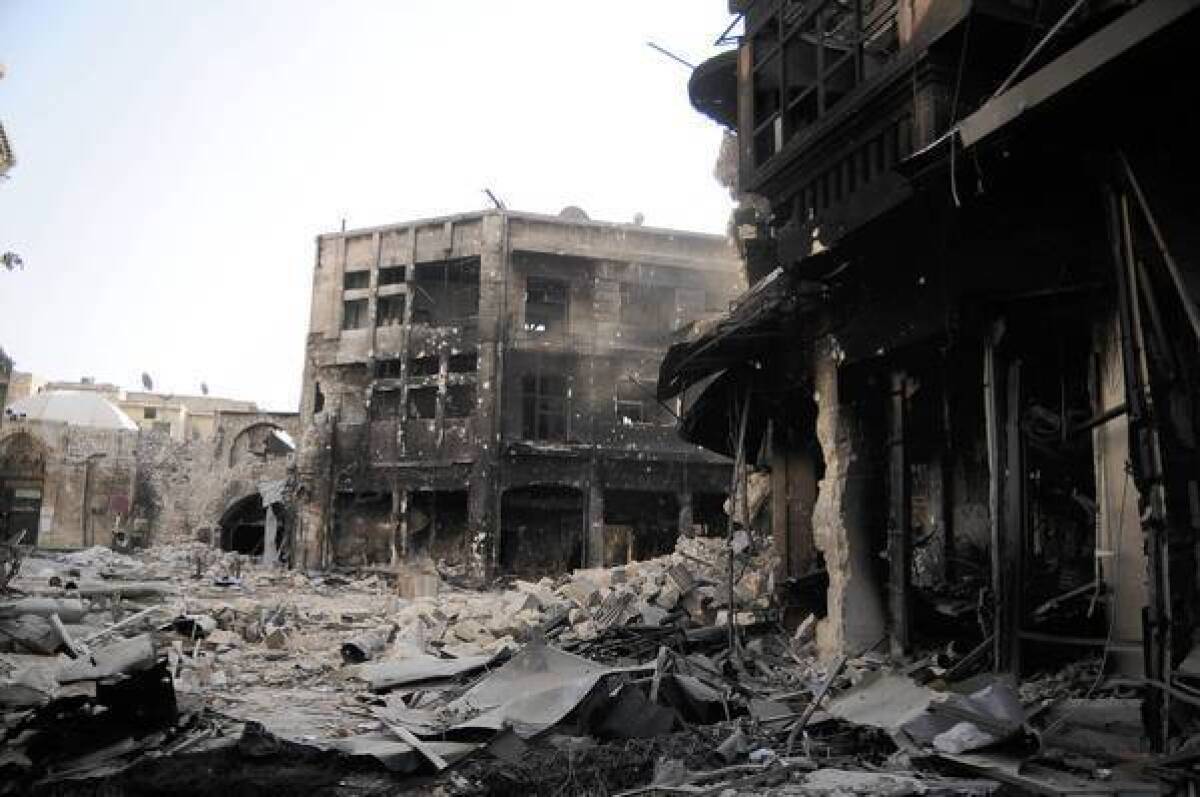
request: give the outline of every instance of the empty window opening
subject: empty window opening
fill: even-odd
[[[623,378],[615,385],[615,408],[618,423],[624,425],[651,424],[660,421],[661,409],[655,399],[655,385],[651,383],[640,383],[628,378]]]
[[[422,356],[409,358],[408,369],[408,377],[422,377],[435,376],[439,373],[440,367],[440,362],[438,356]]]
[[[526,576],[560,574],[582,565],[585,515],[583,493],[574,487],[555,485],[536,485],[510,489],[503,494],[501,504],[501,537],[500,564],[503,571]]]
[[[475,373],[478,369],[478,352],[468,352],[450,355],[448,359],[448,371],[451,373]]]
[[[377,303],[376,325],[380,327],[398,325],[402,324],[404,320],[406,297],[402,294],[399,295],[383,296],[378,298]]]
[[[675,290],[669,287],[623,282],[620,286],[621,297],[620,320],[622,324],[656,332],[665,332],[670,330],[674,322],[675,310]]]
[[[526,282],[524,331],[537,335],[566,333],[567,327],[569,298],[567,282],[542,277],[530,276]]]
[[[405,266],[392,266],[379,269],[378,280],[378,285],[383,286],[401,284],[406,281],[406,274],[407,270]]]
[[[402,374],[402,367],[403,361],[399,358],[390,358],[375,360],[374,369],[375,377],[381,379],[389,379],[400,378]]]
[[[410,555],[455,564],[463,562],[468,554],[468,492],[464,490],[452,491],[418,491],[410,493],[408,505],[408,530]]]
[[[369,272],[365,271],[353,271],[344,273],[344,290],[357,290],[369,288]]]
[[[605,566],[619,565],[629,561],[647,559],[673,551],[679,528],[679,505],[674,493],[649,492],[626,490],[607,490],[604,494],[605,541],[603,554]]]
[[[392,420],[400,417],[401,399],[401,394],[399,390],[374,391],[371,401],[371,418],[378,420]]]
[[[366,324],[368,303],[366,299],[358,299],[343,301],[343,316],[342,329],[349,330],[363,328]]]
[[[533,373],[522,376],[523,424],[523,435],[526,439],[537,440],[565,440],[567,432],[568,382],[564,375],[552,373]]]
[[[437,324],[452,324],[463,323],[475,318],[478,313],[480,274],[478,257],[451,261],[419,264],[414,267],[412,321],[416,323]]]
[[[143,418],[148,420],[152,420],[157,418],[157,408],[153,407],[145,407],[143,410]]]
[[[325,402],[325,396],[321,389],[319,382],[314,382],[313,409],[313,415],[317,414],[323,411]]]
[[[476,403],[476,386],[472,384],[449,385],[446,393],[445,416],[449,418],[461,418],[470,416],[474,411]]]
[[[408,393],[408,419],[432,419],[436,417],[437,397],[437,387],[422,387],[420,388],[409,388]]]

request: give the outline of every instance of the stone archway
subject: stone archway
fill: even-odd
[[[219,532],[218,545],[222,550],[257,556],[278,551],[286,539],[285,515],[280,504],[265,505],[260,493],[255,492],[236,500],[228,506],[218,522]],[[268,545],[267,533],[273,529],[274,535],[274,545]]]
[[[0,538],[10,538],[20,533],[23,545],[36,545],[38,541],[45,475],[46,459],[46,448],[37,438],[25,431],[18,431],[0,441]]]
[[[279,424],[268,421],[261,421],[250,424],[238,431],[230,443],[228,458],[228,466],[233,467],[244,461],[268,462],[276,458],[285,457],[295,452],[295,444],[287,431]]]

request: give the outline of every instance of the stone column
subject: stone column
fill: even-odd
[[[273,505],[269,503],[265,508],[264,531],[264,544],[262,560],[263,567],[274,568],[278,565],[278,556],[276,546],[276,537],[278,529],[277,517]]]
[[[857,653],[880,639],[886,630],[879,587],[872,578],[873,554],[868,518],[868,481],[870,477],[865,428],[850,405],[840,402],[838,380],[838,355],[829,345],[818,347],[814,364],[818,408],[817,435],[823,450],[826,470],[820,485],[813,516],[815,546],[824,554],[829,576],[828,615],[817,626],[818,653],[823,657]]]
[[[678,530],[678,536],[688,537],[692,536],[694,523],[692,497],[691,491],[683,490],[677,493],[677,501],[679,509]]]
[[[604,567],[604,495],[603,488],[596,465],[594,462],[590,470],[587,491],[587,512],[585,529],[586,537],[586,567]]]

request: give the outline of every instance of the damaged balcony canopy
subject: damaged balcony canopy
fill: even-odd
[[[802,305],[817,306],[825,292],[818,286],[806,287],[784,268],[777,268],[743,296],[729,313],[709,323],[689,325],[683,333],[684,339],[671,345],[661,365],[657,393],[660,402],[683,395],[679,428],[682,439],[732,457],[734,447],[729,419],[750,394],[752,410],[746,433],[746,450],[757,450],[767,430],[767,418],[778,415],[784,400],[779,374],[785,370],[778,356],[782,351],[794,354],[797,349],[789,344]]]

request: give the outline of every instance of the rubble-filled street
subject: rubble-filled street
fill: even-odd
[[[972,665],[970,651],[932,650],[906,661],[892,661],[877,647],[821,663],[814,655],[811,620],[783,633],[763,572],[763,552],[747,549],[736,556],[733,624],[728,609],[727,547],[721,539],[683,539],[670,556],[483,591],[462,590],[422,572],[311,573],[275,569],[198,544],[153,548],[129,557],[102,547],[26,558],[0,607],[4,794],[142,794],[165,786],[177,793],[252,793],[280,787],[293,794],[878,794],[1161,794],[1173,775],[1185,776],[1189,759],[1155,760],[1142,739],[1136,688],[1102,681],[1087,663],[1014,687]]]

